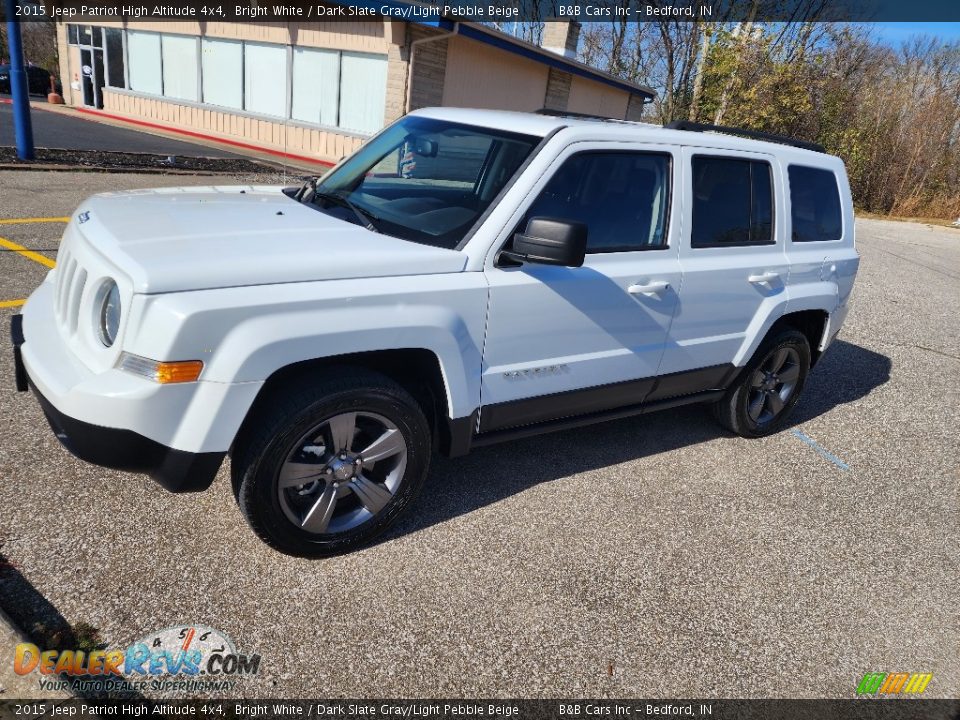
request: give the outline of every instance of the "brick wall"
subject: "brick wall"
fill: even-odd
[[[550,68],[543,107],[549,109],[562,111],[567,110],[572,77],[570,73],[564,72],[555,68]]]
[[[413,48],[413,70],[411,78],[410,99],[410,110],[426,107],[439,106],[443,104],[443,94],[447,62],[448,40],[444,39],[421,44]],[[424,38],[442,35],[440,31],[419,26],[410,26],[408,31],[411,42]]]
[[[388,50],[388,61],[384,124],[386,125],[403,116],[406,111],[407,81],[408,75],[408,50],[404,45],[392,44]]]
[[[625,120],[636,121],[641,121],[644,110],[644,97],[639,95],[631,95],[628,106]]]

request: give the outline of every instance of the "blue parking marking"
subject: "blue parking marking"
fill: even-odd
[[[800,430],[795,429],[791,431],[793,435],[808,445],[824,458],[834,464],[842,470],[846,471],[850,470],[850,466],[821,446],[814,440]]]

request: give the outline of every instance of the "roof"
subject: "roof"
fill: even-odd
[[[381,15],[386,13],[392,18],[419,25],[438,28],[486,44],[577,76],[583,77],[652,100],[656,94],[650,87],[627,81],[573,59],[499,31],[487,25],[440,14],[436,6],[414,0],[328,0],[337,4],[371,9]]]

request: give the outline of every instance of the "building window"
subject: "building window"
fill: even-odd
[[[123,47],[123,30],[114,28],[104,28],[107,71],[106,84],[111,87],[126,88],[125,73],[125,65]]]
[[[204,39],[201,53],[203,102],[206,103],[239,110],[243,108],[243,43],[239,41]]]
[[[162,39],[162,60],[163,94],[167,97],[192,101],[199,101],[198,84],[198,37],[163,34]]]
[[[791,165],[788,169],[791,203],[792,238],[794,242],[828,241],[842,239],[842,216],[837,179],[833,172],[823,169]]]
[[[163,81],[161,59],[161,43],[159,34],[130,30],[128,34],[128,55],[130,88],[134,91],[162,96],[163,86]]]
[[[387,66],[386,58],[380,56],[343,52],[341,61],[339,117],[337,125],[345,129],[363,133],[372,133],[382,129],[385,109]]]
[[[357,133],[372,134],[382,129],[385,109],[387,66],[386,56],[353,52],[110,28],[96,28],[95,37],[106,49],[106,85],[174,99],[195,102],[277,118],[288,118],[313,125],[342,128]],[[93,41],[89,26],[67,25],[67,34],[70,44]]]
[[[328,50],[319,50],[295,47],[293,51],[292,86],[292,118],[300,121],[336,127],[338,113],[340,62],[340,53]]]
[[[771,168],[768,162],[709,156],[695,156],[692,160],[693,182],[693,211],[691,235],[692,247],[715,247],[773,243],[772,226],[772,177]]]
[[[251,43],[244,43],[244,106],[248,112],[279,117],[287,116],[286,99],[287,55],[286,46]]]
[[[68,24],[67,29],[68,44],[75,45],[79,45],[79,26],[72,24]]]

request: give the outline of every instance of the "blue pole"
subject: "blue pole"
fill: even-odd
[[[21,34],[19,24],[15,19],[17,0],[4,0],[7,19],[7,37],[10,59],[10,73],[13,115],[17,153],[18,158],[22,160],[34,160],[34,147],[30,111],[27,76],[24,65]]]

